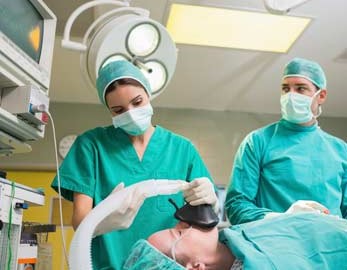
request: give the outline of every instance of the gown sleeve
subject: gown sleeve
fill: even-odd
[[[242,142],[236,154],[235,158],[229,186],[227,190],[225,205],[227,216],[231,224],[236,224],[248,222],[260,219],[262,219],[266,213],[271,212],[271,210],[266,208],[259,208],[256,204],[255,200],[258,190],[261,167],[261,149],[256,136],[251,133]]]
[[[342,217],[345,219],[347,219],[347,161],[346,161],[343,166],[342,186],[342,196],[341,209]],[[345,156],[347,160],[347,144],[345,144]]]

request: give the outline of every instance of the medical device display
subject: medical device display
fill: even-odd
[[[150,82],[152,91],[152,98],[156,97],[163,91],[170,81],[175,70],[177,55],[177,50],[172,40],[165,27],[156,21],[150,19],[148,10],[135,7],[129,7],[129,1],[101,0],[87,2],[72,13],[67,22],[64,31],[64,37],[62,41],[62,46],[69,49],[80,51],[81,55],[81,68],[82,72],[90,86],[94,89],[97,75],[100,68],[112,61],[123,60],[127,60],[135,64],[144,74]],[[90,26],[84,35],[83,42],[75,42],[70,40],[70,32],[73,23],[80,14],[89,8],[105,4],[109,4],[118,6],[118,8],[112,9],[97,18]]]
[[[18,260],[17,259],[19,252],[19,248],[22,224],[23,210],[28,208],[31,205],[38,205],[36,206],[44,205],[44,194],[40,191],[33,189],[29,187],[12,182],[2,178],[0,178],[0,222],[2,226],[0,233],[0,269],[17,269]]]
[[[9,154],[21,152],[27,152],[31,150],[30,146],[27,142],[43,138],[44,134],[44,127],[46,116],[42,114],[42,111],[48,110],[49,99],[48,98],[56,24],[56,18],[52,11],[48,8],[42,0],[12,0],[10,1],[0,0],[0,120],[0,154]],[[19,104],[14,105],[14,97],[17,97]]]

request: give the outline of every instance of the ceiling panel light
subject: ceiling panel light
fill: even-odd
[[[286,53],[289,49],[310,23],[311,18],[277,15],[267,13],[208,7],[179,4],[172,4],[171,7],[167,24],[167,29],[176,43],[222,47],[241,49]]]

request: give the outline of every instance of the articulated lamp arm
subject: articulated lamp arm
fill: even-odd
[[[73,24],[79,15],[86,10],[93,7],[101,5],[114,5],[119,8],[110,12],[112,13],[128,11],[137,13],[140,15],[149,16],[149,12],[145,9],[130,7],[129,4],[130,0],[119,1],[115,0],[95,0],[86,3],[80,6],[71,14],[66,23],[64,30],[63,38],[62,43],[62,47],[73,50],[83,52],[87,51],[87,46],[85,43],[85,38],[83,43],[71,41],[70,36],[71,29]],[[95,23],[91,24],[94,28],[98,22],[106,16],[110,14],[108,13],[101,17],[97,19]],[[88,30],[88,34],[92,30],[91,27]]]
[[[266,8],[270,13],[277,14],[285,14],[289,12],[291,10],[311,0],[264,0],[264,4]]]

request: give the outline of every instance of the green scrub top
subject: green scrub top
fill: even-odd
[[[61,192],[63,197],[72,201],[74,192],[86,194],[93,199],[94,206],[107,197],[114,188],[122,181],[127,186],[148,179],[177,179],[190,181],[198,177],[207,177],[211,178],[208,171],[193,144],[188,140],[157,125],[149,142],[141,161],[140,161],[128,135],[121,129],[109,126],[96,128],[86,132],[78,137],[60,167]],[[176,222],[173,217],[175,210],[173,206],[168,202],[168,198],[172,198],[179,206],[183,206],[184,200],[182,193],[168,196],[159,196],[147,199],[142,206],[130,228],[126,230],[111,232],[94,238],[92,244],[92,250],[93,268],[99,270],[111,270],[120,269],[132,245],[139,239],[145,239],[154,232],[174,226]],[[57,191],[57,176],[52,183],[52,187]]]
[[[297,269],[304,270],[321,269],[328,270],[347,269],[347,220],[328,215],[313,213],[299,213],[297,214],[284,214],[276,217],[238,225],[225,229],[221,231],[219,240],[225,244],[236,257],[243,262],[243,270],[265,269],[268,270],[290,270]]]
[[[347,214],[347,146],[345,142],[321,130],[317,124],[307,127],[291,123],[282,119],[282,120],[250,133],[241,144],[236,155],[229,186],[227,192],[225,206],[226,212],[231,224],[237,224],[262,219],[266,213],[273,211],[278,212],[285,212],[296,200],[314,200],[324,205],[329,209],[331,214],[346,218]]]

